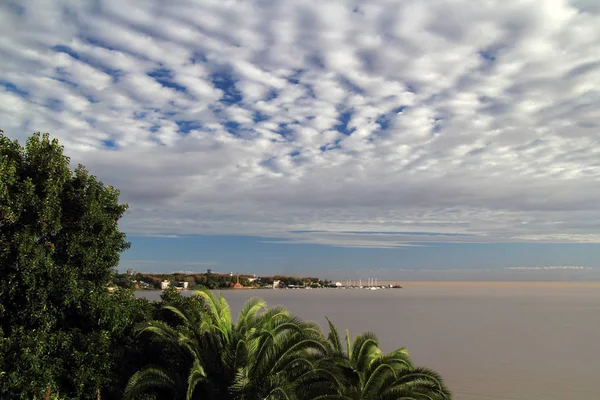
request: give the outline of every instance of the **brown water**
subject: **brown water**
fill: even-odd
[[[568,283],[537,284],[533,283],[497,283],[416,282],[404,284],[404,289],[371,291],[355,289],[291,290],[244,290],[223,292],[236,316],[246,298],[254,296],[263,297],[271,306],[280,304],[302,317],[325,325],[325,315],[329,316],[339,329],[349,328],[352,336],[369,329],[377,334],[384,352],[403,346],[407,347],[415,362],[440,372],[458,400],[487,400],[494,399],[517,400],[599,400],[600,394],[600,284]],[[157,299],[160,292],[137,292],[151,299]]]

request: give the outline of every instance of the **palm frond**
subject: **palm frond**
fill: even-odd
[[[248,358],[249,354],[247,346],[245,340],[239,340],[236,345],[235,351],[235,355],[233,361],[233,370],[236,371],[247,363]]]
[[[372,359],[366,367],[365,371],[365,375],[370,375],[381,365],[385,364],[389,365],[395,369],[393,370],[406,370],[414,368],[413,364],[406,352],[399,351],[395,351],[390,353],[380,355]]]
[[[386,381],[386,377],[391,377],[391,379],[387,379],[388,382],[393,382],[396,377],[395,373],[394,368],[387,364],[381,364],[369,375],[365,384],[362,390],[363,396],[367,398],[376,398],[379,391],[381,390],[382,386]]]
[[[452,399],[452,395],[445,385],[441,376],[436,372],[426,368],[420,367],[415,368],[397,373],[398,377],[393,384],[393,387],[399,389],[408,390],[425,398],[424,396],[432,396],[432,400],[448,400]]]
[[[192,322],[192,318],[187,311],[172,305],[163,305],[162,309],[170,312],[177,316],[181,319],[184,324],[191,324]]]
[[[308,349],[312,348],[316,348],[325,351],[325,347],[323,343],[317,340],[311,339],[305,339],[296,342],[285,351],[278,359],[272,367],[270,371],[277,371],[284,367],[285,364],[292,361],[297,358],[298,354]]]
[[[253,297],[246,302],[239,313],[236,327],[237,325],[238,330],[245,332],[246,330],[250,329],[255,325],[251,323],[256,317],[259,312],[266,309],[267,305],[265,301],[261,299]]]
[[[165,389],[169,390],[175,394],[177,391],[177,386],[175,380],[164,370],[158,367],[153,366],[149,366],[132,375],[128,382],[124,392],[123,400],[132,400],[145,393],[153,389]]]
[[[198,383],[199,383],[206,379],[206,373],[204,369],[198,360],[195,360],[190,370],[188,375],[186,396],[186,400],[192,400],[195,389]]]
[[[397,378],[394,384],[401,384],[406,385],[412,382],[425,383],[432,384],[441,389],[444,386],[442,377],[436,372],[426,368],[421,367],[417,367],[409,370],[403,371]]]
[[[228,339],[232,329],[233,323],[232,323],[230,307],[229,307],[228,303],[221,293],[219,293],[219,320],[222,327]]]
[[[194,295],[199,297],[203,299],[205,307],[206,307],[208,312],[208,316],[213,323],[217,325],[219,320],[219,316],[218,301],[215,296],[210,290],[204,288],[195,292]]]
[[[293,394],[293,392],[291,393],[286,390],[282,387],[277,387],[271,390],[271,391],[266,398],[268,400],[284,399],[285,400],[292,400],[296,397]]]
[[[365,370],[368,365],[373,359],[381,354],[381,350],[379,348],[378,340],[375,334],[371,332],[367,332],[357,336],[354,341],[351,358],[357,370],[361,371]]]
[[[350,334],[348,329],[346,329],[345,333],[345,337],[347,349],[347,353],[346,353],[349,359],[352,359],[352,351]]]
[[[327,323],[328,321],[329,329],[328,340],[332,347],[334,352],[337,353],[341,354],[343,352],[341,343],[339,335],[336,327],[335,326],[328,317],[326,317]]]

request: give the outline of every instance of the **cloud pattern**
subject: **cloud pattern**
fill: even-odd
[[[325,1],[210,0],[134,1],[6,0],[0,6],[0,123],[7,134],[23,139],[33,131],[48,131],[60,138],[74,161],[86,164],[105,181],[119,187],[131,207],[122,227],[135,234],[248,234],[292,242],[358,247],[393,247],[435,242],[600,242],[600,7],[596,1],[537,0]]]

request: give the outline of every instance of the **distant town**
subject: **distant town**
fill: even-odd
[[[182,290],[192,290],[203,287],[210,289],[307,289],[330,288],[364,288],[374,290],[388,288],[402,288],[398,285],[378,285],[376,278],[369,278],[364,281],[337,281],[325,280],[315,277],[298,277],[278,275],[257,277],[255,274],[217,273],[209,269],[203,273],[186,273],[182,272],[168,273],[150,273],[138,272],[130,268],[125,273],[117,274],[114,281],[109,283],[108,289],[112,291],[122,287],[138,290],[165,290],[173,287]]]

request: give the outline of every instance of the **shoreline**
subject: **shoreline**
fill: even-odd
[[[464,287],[475,288],[479,287],[498,288],[563,288],[567,287],[572,288],[596,288],[600,289],[600,281],[397,281],[403,289],[414,287],[437,287],[441,288],[448,287]],[[214,290],[221,291],[240,291],[255,290],[260,291],[267,290],[300,290],[296,289],[281,288],[279,289],[254,287],[244,287],[242,288],[220,288]],[[135,292],[154,291],[163,291],[160,289],[134,289]],[[197,289],[183,289],[182,292],[193,292]],[[324,289],[333,290],[338,288],[316,288],[312,290]],[[387,282],[383,282],[380,284],[387,284]]]

